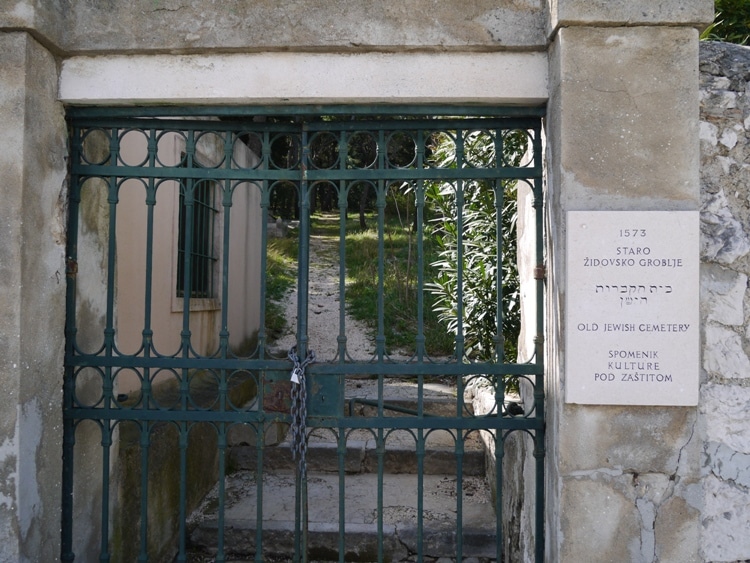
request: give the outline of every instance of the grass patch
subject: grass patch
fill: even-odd
[[[389,351],[403,350],[409,353],[416,349],[416,336],[418,332],[418,316],[420,292],[422,297],[423,325],[426,351],[430,355],[451,355],[454,350],[454,340],[433,310],[434,298],[428,291],[418,288],[417,235],[394,218],[387,220],[384,231],[382,270],[383,309],[382,316],[383,331]],[[347,226],[347,245],[346,263],[348,280],[346,299],[349,312],[353,317],[366,323],[375,334],[378,329],[379,308],[378,301],[380,272],[379,265],[378,231],[375,227],[364,231],[359,230],[358,223],[353,220]],[[429,265],[436,257],[436,250],[431,243],[430,237],[425,236],[423,243],[424,257],[422,261],[425,269],[423,283],[430,281],[433,274]],[[368,224],[376,225],[376,218],[370,218]]]
[[[389,354],[400,350],[410,354],[416,350],[416,336],[418,332],[418,300],[420,292],[417,281],[417,247],[416,234],[408,227],[403,227],[396,216],[387,220],[384,232],[383,277],[383,330]],[[346,301],[349,314],[366,324],[374,338],[378,330],[378,311],[379,269],[377,218],[369,215],[367,223],[373,227],[362,232],[357,214],[352,214],[346,225],[346,264],[347,278]],[[297,233],[284,238],[276,238],[268,240],[266,278],[266,333],[271,342],[283,334],[287,324],[283,303],[289,290],[296,284],[298,249]],[[423,310],[423,329],[427,354],[434,356],[444,356],[454,353],[454,338],[440,321],[433,310],[434,296],[422,288]],[[318,213],[311,218],[311,236],[328,239],[323,252],[332,254],[331,258],[337,261],[339,248],[339,217],[337,213]],[[429,236],[425,236],[423,244],[424,283],[429,282],[434,274],[429,264],[436,260],[436,251]]]
[[[266,266],[266,294],[265,298],[266,314],[265,325],[267,338],[272,342],[284,333],[287,323],[283,302],[286,294],[296,285],[298,245],[298,239],[295,235],[282,238],[268,239]]]

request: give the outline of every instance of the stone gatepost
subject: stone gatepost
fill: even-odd
[[[62,107],[57,101],[57,64],[53,56],[27,32],[9,32],[0,34],[0,120],[3,131],[0,154],[0,356],[0,551],[1,561],[55,561],[59,558],[60,534],[63,344],[65,288],[64,243],[65,237],[65,193],[63,189],[65,175],[66,131]]]
[[[579,0],[550,0],[550,97],[548,113],[548,339],[547,560],[560,562],[603,561],[699,561],[700,477],[701,429],[696,427],[698,406],[667,406],[663,403],[643,406],[583,404],[566,399],[572,366],[586,360],[566,354],[566,333],[573,330],[566,304],[568,265],[565,261],[568,211],[697,211],[699,207],[698,80],[698,29],[712,20],[712,2],[704,0],[677,0],[655,3],[650,0],[595,2]],[[696,399],[699,365],[694,365]],[[698,309],[697,300],[683,307]],[[648,385],[641,386],[642,393],[649,394]]]

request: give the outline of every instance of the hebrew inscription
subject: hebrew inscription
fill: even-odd
[[[567,214],[566,357],[566,400],[571,403],[629,405],[696,405],[698,400],[699,374],[699,229],[698,212],[682,211],[572,211]]]

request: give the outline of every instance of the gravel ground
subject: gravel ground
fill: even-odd
[[[337,252],[336,239],[312,236],[310,240],[310,260],[309,283],[308,328],[309,348],[315,352],[317,361],[333,361],[337,354],[341,304],[339,294],[339,262]],[[365,324],[345,314],[345,327],[347,354],[356,360],[367,360],[372,357],[374,350],[374,339],[370,334]],[[272,346],[281,353],[285,353],[296,344],[297,312],[297,287],[288,294],[286,304],[287,332]]]

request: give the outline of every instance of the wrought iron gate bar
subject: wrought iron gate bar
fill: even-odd
[[[161,132],[191,130],[200,132],[209,131],[228,132],[240,134],[253,133],[299,132],[299,126],[289,121],[271,121],[253,122],[251,116],[240,116],[236,119],[191,119],[187,117],[180,119],[160,118],[154,122],[154,116],[123,115],[119,117],[107,116],[77,116],[74,112],[68,111],[68,118],[75,120],[77,126],[84,128],[100,129],[136,129],[146,128]],[[453,117],[439,116],[428,119],[421,116],[413,117],[406,114],[400,114],[386,120],[373,120],[366,117],[347,121],[318,119],[305,121],[314,131],[346,131],[351,132],[373,130],[386,124],[389,131],[409,131],[442,129],[447,130],[506,129],[533,129],[539,125],[539,117],[530,117],[528,113],[522,116],[490,117]],[[284,114],[273,114],[269,117],[289,117]]]
[[[330,432],[335,439],[338,521],[335,544],[340,562],[352,548],[346,517],[350,514],[348,448],[354,434],[373,442],[377,487],[373,523],[379,535],[372,557],[382,562],[392,557],[385,542],[389,448],[395,434],[410,436],[416,470],[413,556],[419,561],[430,560],[427,476],[430,465],[428,437],[438,431],[450,436],[456,475],[452,494],[457,531],[448,556],[457,560],[473,555],[462,525],[468,517],[464,499],[469,441],[481,435],[493,461],[487,477],[495,485],[495,561],[506,559],[502,507],[506,440],[515,435],[532,442],[535,461],[535,558],[540,563],[544,555],[544,280],[537,277],[534,354],[525,364],[507,360],[503,348],[504,294],[502,283],[496,284],[494,358],[480,361],[472,356],[464,313],[470,250],[465,236],[472,212],[465,206],[473,190],[492,190],[497,279],[502,279],[502,220],[506,188],[517,181],[529,184],[534,198],[537,264],[544,264],[541,121],[545,108],[424,106],[333,106],[68,108],[71,140],[64,410],[62,561],[71,562],[86,543],[74,499],[85,499],[90,480],[101,489],[98,521],[90,526],[99,545],[98,559],[129,558],[143,563],[156,559],[159,530],[171,530],[177,562],[189,562],[189,517],[197,502],[192,498],[200,431],[208,434],[211,448],[202,468],[216,481],[215,561],[224,561],[235,547],[228,524],[234,459],[231,433],[238,428],[251,437],[253,460],[256,527],[250,533],[255,551],[245,556],[259,562],[279,556],[263,505],[270,495],[263,484],[276,443],[265,432],[292,421],[287,407],[290,361],[270,348],[266,327],[269,257],[267,251],[274,193],[289,188],[295,200],[298,225],[296,345],[301,358],[317,345],[309,339],[311,213],[319,186],[330,186],[333,217],[338,218],[337,327],[330,327],[337,352],[306,368],[303,429]],[[425,329],[431,224],[426,191],[439,183],[455,196],[457,324],[451,358],[431,358]],[[349,191],[363,185],[372,195],[377,242],[372,260],[376,308],[374,350],[368,357],[352,357],[347,338],[347,273]],[[385,280],[392,266],[386,210],[394,186],[409,198],[416,292],[409,354],[395,358],[387,339]],[[246,350],[237,348],[232,318],[238,293],[231,274],[248,266],[237,258],[258,248],[259,258],[245,282],[257,289],[259,329]],[[294,561],[306,561],[315,545],[309,530],[308,474],[298,467],[294,481]],[[488,412],[475,412],[465,394],[474,379],[484,380],[495,403]],[[507,136],[519,132],[526,138],[528,153],[522,164],[507,163],[503,155]],[[437,134],[451,139],[456,153],[450,164],[438,166],[431,153]],[[170,468],[170,493],[158,478],[160,452],[171,439],[176,461]],[[174,494],[176,523],[165,524],[151,502],[161,494]],[[453,386],[446,409],[436,412],[427,391],[436,380]],[[155,319],[165,307],[180,320],[170,334],[179,342],[165,353],[165,330]],[[515,381],[524,389],[526,403],[521,414],[507,410],[507,385]],[[495,158],[479,163],[470,151],[477,136],[493,139]],[[118,309],[120,295],[132,284],[144,301],[132,311]],[[391,141],[402,136],[414,144],[411,158],[391,156]],[[135,318],[138,346],[125,344],[120,322],[129,315]],[[99,459],[98,477],[91,478],[74,459],[79,450],[82,459]],[[410,381],[410,401],[402,402],[390,395],[393,385]],[[122,506],[134,506],[127,540],[133,546],[124,548]],[[125,273],[128,252],[143,253],[143,269]],[[165,303],[163,274],[172,268],[180,275]],[[373,161],[364,162],[364,149],[354,141],[359,134],[369,136]],[[356,381],[369,381],[370,394],[346,395]],[[245,221],[259,227],[238,237],[234,229]],[[232,398],[233,386],[247,383],[242,400]],[[128,226],[134,216],[144,217],[142,232]],[[179,251],[167,257],[162,248],[179,245]],[[210,314],[216,325],[201,329]],[[200,273],[209,259],[217,266]],[[121,389],[126,376],[135,383]],[[163,215],[170,204],[175,217]],[[174,222],[174,234],[163,229]]]
[[[377,375],[381,373],[387,376],[416,375],[455,376],[476,374],[478,370],[478,363],[441,363],[425,358],[421,361],[399,361],[387,359],[345,364],[345,368],[336,364],[318,364],[308,367],[311,373],[325,375]],[[84,356],[79,354],[71,357],[68,364],[72,367],[91,367],[148,368],[161,367],[167,369],[180,369],[193,368],[197,369],[232,370],[247,368],[247,359],[199,357],[182,358],[154,355],[152,349],[152,357],[146,357],[126,355],[100,356]],[[482,373],[490,375],[534,375],[538,373],[540,364],[535,356],[534,363],[516,364],[482,364]],[[253,360],[253,370],[282,371],[288,369],[288,362],[277,360]]]
[[[190,169],[158,167],[154,168],[143,168],[108,165],[89,165],[73,164],[70,171],[78,175],[83,179],[95,177],[108,178],[114,175],[122,179],[131,178],[178,179],[188,178],[195,179],[250,181],[269,180],[297,180],[300,172],[281,170],[225,169],[194,168]],[[504,169],[500,170],[471,168],[455,169],[424,168],[420,170],[391,168],[386,171],[380,170],[307,170],[308,181],[335,180],[391,180],[429,180],[518,179],[527,179],[530,174],[541,173],[541,168]]]
[[[372,419],[356,417],[347,418],[345,427],[349,429],[446,429],[483,430],[481,429],[536,430],[544,428],[544,423],[535,417],[512,417],[488,415],[481,417],[468,417],[456,418],[440,416],[429,416],[402,418],[391,418],[384,416],[390,411],[397,410],[385,402],[382,406],[374,405],[383,412],[378,419]],[[141,411],[141,416],[135,416],[132,411],[115,411],[105,412],[101,409],[88,409],[82,408],[79,415],[67,418],[78,422],[84,420],[106,421],[115,423],[125,421],[152,422],[188,422],[216,424],[227,423],[241,423],[256,424],[273,421],[289,422],[288,415],[274,413],[258,415],[241,412],[228,412],[189,410],[179,411],[157,410]],[[308,426],[318,428],[338,428],[342,419],[334,416],[318,416],[308,415]]]

